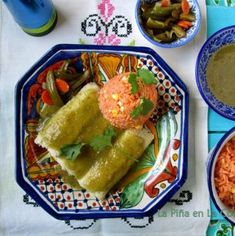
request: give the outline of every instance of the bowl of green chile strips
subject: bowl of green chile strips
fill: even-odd
[[[182,46],[186,44],[192,40],[197,34],[199,30],[201,21],[201,15],[199,6],[197,1],[195,0],[138,0],[136,6],[136,10],[135,14],[138,27],[144,37],[154,45],[166,48],[173,48]]]

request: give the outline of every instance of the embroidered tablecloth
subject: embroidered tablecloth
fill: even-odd
[[[48,35],[38,38],[27,35],[18,27],[5,7],[1,5],[1,42],[0,107],[0,128],[1,132],[0,143],[1,165],[0,178],[0,235],[57,235],[61,234],[72,235],[176,235],[205,235],[209,220],[209,198],[206,183],[207,129],[207,107],[200,97],[196,85],[194,72],[195,63],[198,52],[206,37],[205,16],[205,1],[199,1],[202,13],[202,20],[201,29],[197,37],[190,43],[182,48],[170,49],[159,48],[152,45],[141,35],[135,22],[135,0],[126,1],[122,0],[69,0],[55,0],[54,4],[58,12],[58,22],[56,28]],[[20,78],[45,52],[57,43],[99,44],[145,46],[151,47],[162,57],[187,85],[190,95],[189,156],[188,180],[183,187],[158,213],[153,216],[142,218],[131,218],[96,220],[59,221],[50,216],[40,207],[16,184],[15,177],[14,110],[14,87]]]

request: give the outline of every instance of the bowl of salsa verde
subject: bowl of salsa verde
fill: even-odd
[[[222,29],[213,34],[204,44],[199,52],[196,64],[196,79],[197,85],[202,97],[211,108],[218,113],[223,116],[231,120],[235,120],[235,81],[234,77],[235,71],[235,25],[233,25]]]

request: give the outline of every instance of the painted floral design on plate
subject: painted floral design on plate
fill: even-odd
[[[147,54],[110,52],[85,52],[79,50],[71,55],[69,52],[67,55],[63,52],[63,58],[56,56],[53,60],[48,62],[36,72],[25,87],[23,106],[23,120],[24,126],[22,127],[24,146],[24,155],[21,157],[24,161],[25,176],[39,193],[43,196],[47,204],[52,204],[57,212],[66,213],[78,213],[84,210],[92,210],[100,212],[113,211],[141,210],[157,198],[162,196],[167,195],[168,189],[179,179],[182,172],[183,162],[182,155],[183,151],[182,138],[184,128],[182,124],[184,117],[184,101],[185,91],[174,81],[160,64]],[[104,200],[98,199],[86,190],[80,188],[74,183],[74,179],[63,172],[58,164],[49,154],[46,150],[36,145],[34,141],[37,135],[37,130],[39,123],[39,118],[40,96],[42,92],[42,80],[49,68],[58,69],[65,58],[76,58],[80,62],[81,68],[85,70],[89,68],[96,83],[100,86],[116,74],[130,71],[134,72],[141,68],[146,68],[154,73],[155,77],[158,82],[156,86],[159,96],[157,109],[154,112],[150,120],[146,122],[146,127],[151,131],[154,136],[154,141],[146,150],[142,157],[131,169],[128,173],[108,195]]]

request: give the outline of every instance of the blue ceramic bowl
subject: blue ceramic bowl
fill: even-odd
[[[135,12],[135,16],[138,28],[144,37],[153,44],[160,47],[167,48],[173,48],[180,47],[190,42],[197,34],[199,30],[201,21],[201,14],[199,5],[197,1],[198,0],[189,0],[190,5],[192,6],[192,10],[194,13],[196,17],[196,19],[193,26],[187,31],[186,37],[184,37],[182,38],[169,43],[164,43],[158,42],[152,39],[152,38],[146,31],[142,25],[141,20],[140,12],[140,8],[141,2],[144,0],[138,0],[136,6]]]
[[[217,144],[212,151],[209,158],[207,167],[208,179],[207,178],[209,191],[212,200],[215,206],[219,213],[221,213],[227,220],[233,224],[235,224],[235,211],[232,210],[225,205],[220,199],[215,188],[214,177],[215,166],[219,155],[221,151],[224,146],[231,138],[235,137],[235,127],[234,127],[225,134],[220,140]]]
[[[230,106],[223,103],[214,96],[210,90],[208,86],[206,73],[207,69],[208,62],[213,54],[219,49],[223,46],[235,43],[235,26],[229,26],[218,31],[210,37],[207,40],[202,47],[199,53],[196,64],[196,80],[198,88],[201,94],[201,95],[208,105],[215,111],[221,115],[229,119],[235,120],[235,107]]]
[[[15,100],[16,104],[16,178],[18,183],[24,190],[28,194],[51,215],[62,220],[97,218],[128,217],[141,217],[153,214],[164,205],[183,184],[187,176],[187,158],[188,120],[189,99],[186,86],[175,73],[163,60],[159,55],[149,48],[141,47],[123,47],[62,44],[54,47],[42,57],[31,67],[17,84]],[[41,100],[40,96],[46,76],[45,70],[52,66],[58,69],[58,63],[75,57],[81,71],[88,67],[94,74],[94,82],[101,85],[118,73],[131,70],[135,71],[142,67],[152,72],[158,81],[156,88],[159,95],[158,104],[153,117],[152,124],[159,128],[159,151],[154,149],[154,143],[151,143],[133,171],[133,175],[125,177],[126,182],[121,181],[118,190],[110,192],[105,199],[98,199],[84,189],[79,189],[70,185],[68,179],[62,175],[58,163],[52,158],[48,152],[35,144],[34,140],[37,134],[37,128],[40,123],[40,115]]]

